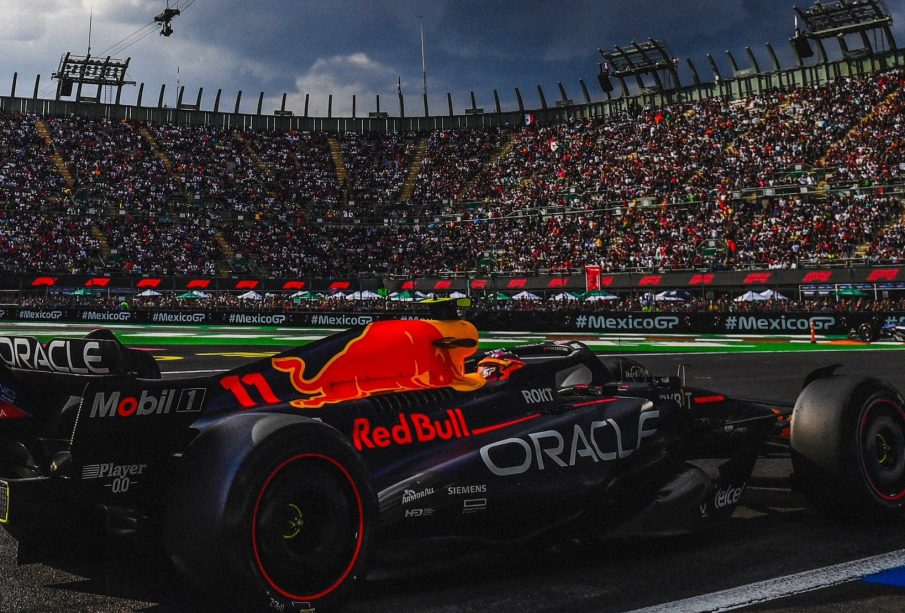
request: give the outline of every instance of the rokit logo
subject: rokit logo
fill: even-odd
[[[471,433],[467,425],[461,409],[451,409],[446,411],[446,418],[433,420],[427,415],[419,413],[398,413],[398,423],[387,427],[381,426],[373,427],[368,418],[355,418],[353,425],[353,443],[358,450],[381,448],[386,448],[394,444],[401,445],[438,440],[447,440],[471,437]]]
[[[595,463],[628,457],[639,448],[642,440],[655,434],[658,428],[650,422],[659,418],[659,410],[643,410],[638,417],[637,434],[632,441],[627,430],[613,419],[595,421],[584,427],[576,424],[571,432],[565,434],[557,430],[551,430],[529,433],[526,438],[509,438],[480,447],[480,454],[485,465],[493,474],[502,477],[523,474],[532,469],[543,471],[552,466],[563,468],[572,467],[580,462],[587,461]]]
[[[546,402],[553,402],[553,393],[551,388],[543,388],[541,389],[534,389],[520,390],[526,404],[538,404]]]
[[[123,394],[119,391],[109,392],[100,392],[94,395],[91,401],[91,407],[90,418],[105,417],[119,417],[126,418],[134,416],[142,416],[168,414],[173,410],[174,400],[178,395],[179,400],[175,407],[175,413],[195,413],[200,412],[206,392],[206,388],[187,388],[182,390],[168,389],[150,393],[143,389],[138,397]]]

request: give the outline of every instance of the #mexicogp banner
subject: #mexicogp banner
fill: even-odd
[[[816,333],[823,335],[842,335],[866,321],[877,328],[887,323],[905,324],[905,313],[848,312],[844,313],[714,313],[570,311],[474,311],[466,315],[480,330],[527,330],[537,332],[573,332],[579,335],[594,334],[683,334],[770,335],[809,335],[812,322]],[[274,326],[344,329],[367,324],[378,320],[398,318],[417,319],[418,315],[383,312],[291,312],[281,313],[259,312],[187,310],[112,310],[76,308],[36,308],[0,306],[0,320],[40,323],[95,323],[99,326],[121,324]]]

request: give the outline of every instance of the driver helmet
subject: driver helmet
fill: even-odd
[[[525,366],[525,362],[512,353],[502,350],[496,350],[486,354],[478,363],[477,370],[487,381],[494,381],[505,380],[509,378],[511,373]]]

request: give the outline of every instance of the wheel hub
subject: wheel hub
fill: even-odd
[[[861,457],[868,484],[875,494],[882,499],[890,502],[901,500],[905,495],[905,411],[895,402],[884,399],[879,399],[870,404],[865,410],[861,420]]]
[[[291,540],[296,538],[300,533],[304,525],[304,516],[299,506],[293,503],[290,503],[287,508],[287,525],[282,537],[286,540]]]

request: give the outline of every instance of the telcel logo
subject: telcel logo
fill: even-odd
[[[356,418],[353,424],[353,443],[358,450],[390,447],[391,444],[404,445],[420,442],[464,438],[472,436],[461,409],[446,410],[447,418],[433,420],[427,415],[419,413],[399,414],[397,424],[387,427],[381,426],[373,427],[367,418]]]
[[[746,484],[742,484],[741,486],[737,487],[730,486],[725,489],[718,490],[714,495],[713,500],[713,505],[715,509],[720,509],[737,504],[740,500]]]

